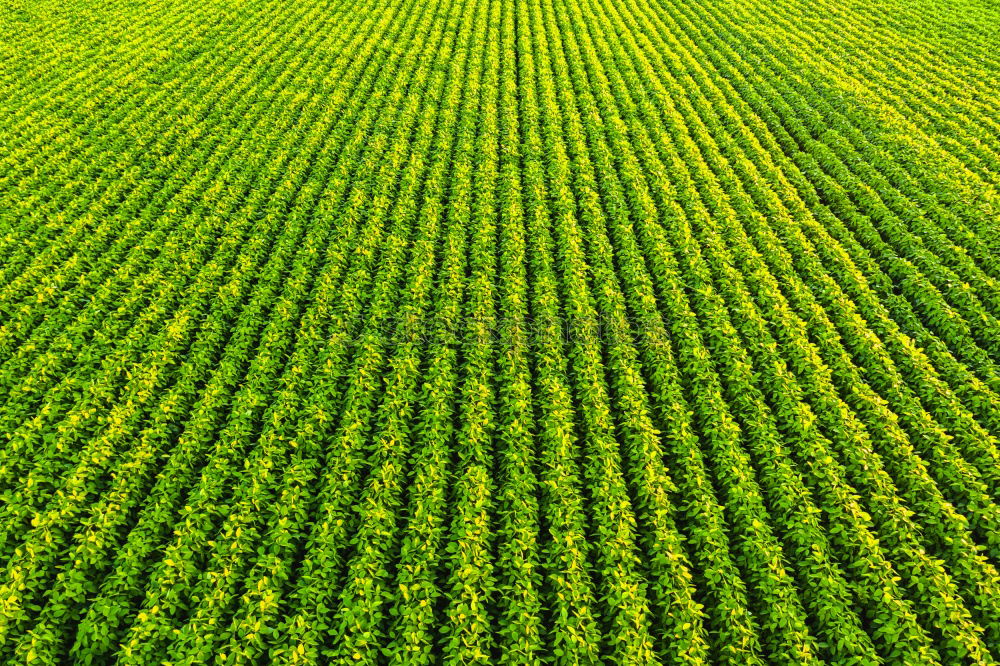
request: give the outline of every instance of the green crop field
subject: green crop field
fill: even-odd
[[[1000,659],[1000,3],[983,0],[0,0],[0,664],[473,664],[986,665]]]

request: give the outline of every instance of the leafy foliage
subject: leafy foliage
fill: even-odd
[[[0,512],[0,662],[15,664],[864,664],[993,664],[1000,660],[1000,110],[997,6],[979,2],[779,0],[250,0],[245,3],[38,1],[0,6],[0,106]]]

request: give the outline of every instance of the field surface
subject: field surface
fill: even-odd
[[[4,0],[0,23],[0,664],[557,664],[906,665],[997,664],[1000,649],[1000,7],[993,0],[56,0]]]

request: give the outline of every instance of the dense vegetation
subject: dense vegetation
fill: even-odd
[[[1000,6],[991,0],[251,0],[9,0],[0,7],[0,596],[0,660],[11,664],[476,663],[523,664],[992,664],[1000,661],[1000,35]]]

